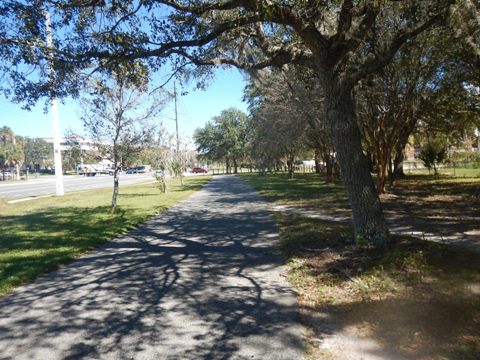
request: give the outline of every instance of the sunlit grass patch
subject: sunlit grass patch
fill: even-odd
[[[295,174],[295,178],[290,181],[284,173],[260,175],[257,173],[240,175],[245,179],[262,194],[263,197],[269,201],[283,204],[299,206],[307,208],[321,206],[324,208],[333,210],[337,208],[345,209],[349,209],[348,200],[344,188],[341,184],[337,183],[331,184],[325,184],[324,178],[315,173]]]
[[[442,167],[438,169],[439,175],[442,176],[446,176],[459,179],[460,178],[476,178],[480,177],[480,168],[470,167],[471,168],[461,167],[455,167],[445,166],[447,167]],[[429,172],[428,169],[417,169],[410,171],[407,170],[406,173],[410,175],[423,175],[434,176],[432,171]]]

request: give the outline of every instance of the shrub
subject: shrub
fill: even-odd
[[[425,144],[421,148],[419,157],[423,162],[425,166],[429,171],[433,169],[435,175],[438,175],[438,165],[442,164],[446,160],[447,154],[447,144],[446,140],[440,137],[435,138],[431,139]]]

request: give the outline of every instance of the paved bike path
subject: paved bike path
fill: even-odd
[[[217,177],[188,199],[124,236],[108,243],[64,268],[49,274],[0,299],[0,359],[248,359],[303,359],[303,340],[293,291],[282,275],[281,259],[272,254],[272,245],[277,241],[278,235],[264,202],[243,180],[234,176]]]

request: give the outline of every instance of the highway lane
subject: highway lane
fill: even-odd
[[[11,181],[0,182],[0,199],[7,199],[22,198],[55,194],[55,180],[54,176],[45,176],[37,179],[34,178],[26,181]],[[87,177],[76,175],[64,176],[64,185],[65,193],[82,190],[111,187],[113,184],[113,177],[108,175],[103,175],[91,177]],[[153,181],[153,176],[150,172],[143,174],[120,174],[120,186],[130,184]]]

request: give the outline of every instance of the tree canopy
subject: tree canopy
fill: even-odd
[[[234,108],[230,108],[222,111],[220,115],[214,117],[202,128],[197,129],[194,134],[194,140],[197,146],[197,150],[201,157],[207,160],[214,161],[221,161],[226,163],[227,171],[229,173],[232,165],[234,169],[233,173],[237,173],[239,164],[247,155],[246,147],[247,131],[249,120],[246,114],[239,110]]]
[[[0,168],[3,173],[6,169],[14,167],[16,168],[17,176],[19,175],[19,167],[23,164],[24,158],[24,146],[23,141],[21,137],[17,137],[14,133],[9,127],[3,126],[0,130]],[[3,174],[0,175],[3,179]]]
[[[9,0],[0,5],[0,47],[3,69],[14,87],[2,89],[16,100],[30,101],[53,92],[57,96],[78,93],[78,72],[86,70],[113,71],[117,63],[141,59],[152,70],[157,70],[166,65],[168,59],[175,70],[182,72],[189,70],[195,73],[202,72],[196,65],[208,64],[213,65],[227,64],[245,68],[260,68],[273,65],[302,64],[321,72],[332,72],[347,89],[368,74],[379,70],[391,61],[395,53],[402,45],[433,25],[438,24],[448,16],[452,1],[407,1],[397,2],[351,1],[254,1],[250,0],[194,1],[127,0],[123,1],[60,0],[30,1]],[[49,46],[45,15],[50,13],[53,45]],[[53,62],[56,73],[51,79],[48,69],[48,62]],[[33,67],[38,71],[39,77],[27,76]]]
[[[45,163],[47,160],[50,164],[53,160],[53,146],[43,139],[39,138],[30,138],[26,137],[23,139],[24,143],[24,150],[25,166],[29,167],[30,169],[34,169],[36,165],[40,165]]]

